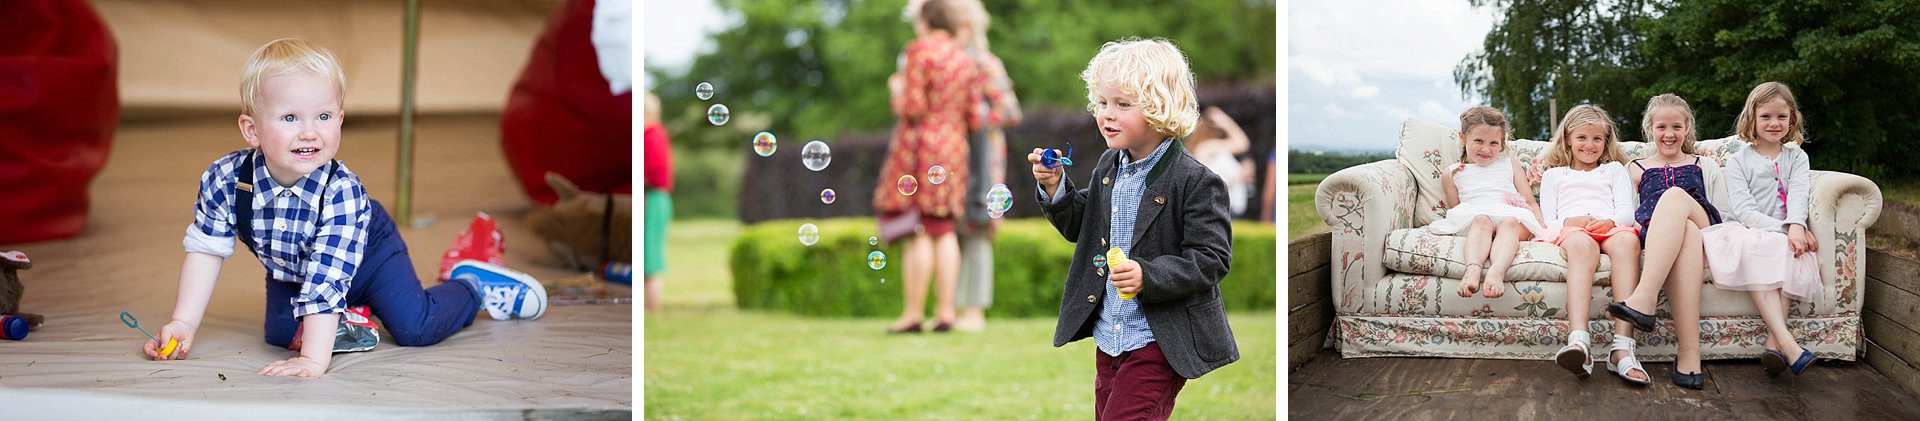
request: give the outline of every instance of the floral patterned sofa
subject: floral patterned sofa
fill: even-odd
[[[1497,299],[1459,297],[1455,291],[1464,269],[1461,238],[1429,234],[1421,228],[1445,213],[1439,171],[1458,162],[1461,150],[1452,126],[1411,118],[1403,123],[1396,158],[1348,168],[1326,178],[1317,188],[1315,209],[1331,228],[1332,290],[1336,317],[1330,339],[1345,357],[1413,356],[1521,359],[1550,359],[1566,338],[1564,255],[1558,247],[1544,242],[1524,242],[1508,275],[1507,294]],[[1865,230],[1877,220],[1882,200],[1878,187],[1866,178],[1846,173],[1813,171],[1809,228],[1818,236],[1824,288],[1812,302],[1793,302],[1788,325],[1801,344],[1825,359],[1854,360],[1860,352]],[[1702,293],[1702,350],[1704,359],[1754,358],[1763,351],[1763,325],[1746,292],[1722,290],[1707,284]],[[1663,293],[1658,311],[1660,323],[1652,335],[1641,334],[1639,356],[1644,361],[1672,361],[1677,350],[1667,300]],[[1612,321],[1603,314],[1612,294],[1604,257],[1593,292],[1589,327],[1599,356],[1612,340]],[[1511,142],[1513,156],[1537,186],[1549,142],[1518,140]],[[1729,137],[1698,142],[1698,153],[1718,159],[1739,150],[1739,140]],[[1726,203],[1718,167],[1706,171],[1712,201]],[[1641,141],[1622,143],[1630,158],[1649,157],[1655,148]]]

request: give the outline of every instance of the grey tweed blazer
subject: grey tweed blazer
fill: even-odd
[[[1196,378],[1240,358],[1227,320],[1218,285],[1227,273],[1231,258],[1231,228],[1227,193],[1223,181],[1184,150],[1181,140],[1176,140],[1146,177],[1134,233],[1135,240],[1129,258],[1142,264],[1145,285],[1136,298],[1160,347],[1173,369],[1184,378]],[[1066,240],[1077,244],[1064,289],[1054,340],[1055,347],[1092,336],[1107,283],[1104,275],[1092,265],[1093,256],[1103,255],[1110,246],[1102,243],[1109,229],[1111,182],[1117,171],[1120,152],[1108,149],[1096,162],[1090,187],[1077,190],[1071,177],[1063,177],[1065,196],[1055,204],[1040,201],[1047,218]]]

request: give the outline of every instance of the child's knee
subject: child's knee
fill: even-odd
[[[1490,217],[1484,215],[1473,217],[1470,223],[1470,227],[1477,229],[1487,229],[1493,227],[1493,223]]]
[[[1597,245],[1591,237],[1582,233],[1570,233],[1562,239],[1561,246],[1567,253],[1570,258],[1577,255],[1582,256],[1597,255],[1598,250]]]

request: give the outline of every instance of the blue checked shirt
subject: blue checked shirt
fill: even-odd
[[[293,187],[282,187],[269,176],[264,157],[255,156],[252,168],[247,170],[254,192],[252,203],[242,204],[254,208],[251,223],[256,255],[272,280],[301,284],[300,292],[290,300],[296,318],[311,314],[329,314],[343,312],[345,296],[365,252],[371,203],[360,180],[336,160],[299,179]],[[234,212],[236,172],[251,148],[231,153],[217,160],[202,174],[192,222],[183,241],[186,251],[229,257],[233,254],[238,232]],[[322,186],[331,170],[333,174],[330,185]]]
[[[1131,248],[1139,204],[1142,199],[1146,176],[1164,155],[1173,141],[1164,141],[1149,157],[1140,161],[1131,161],[1125,150],[1120,153],[1120,165],[1114,180],[1109,207],[1111,211],[1109,239],[1112,247],[1119,248],[1132,259]],[[1156,340],[1137,301],[1120,299],[1117,288],[1108,283],[1105,288],[1101,311],[1093,333],[1096,344],[1102,352],[1112,356],[1142,348]],[[1064,192],[1056,192],[1048,197],[1049,202],[1060,200]],[[1113,263],[1109,261],[1109,277]]]

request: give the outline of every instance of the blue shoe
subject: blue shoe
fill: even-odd
[[[525,319],[530,320],[539,318],[547,308],[548,300],[545,289],[537,280],[526,274],[489,263],[473,260],[465,260],[455,264],[449,275],[451,279],[465,283],[478,293],[483,307],[494,320]]]
[[[1770,376],[1776,376],[1789,370],[1789,364],[1784,354],[1776,350],[1768,349],[1761,355],[1761,360],[1765,373]]]
[[[1800,356],[1790,367],[1793,374],[1797,376],[1799,375],[1817,359],[1811,351],[1803,349]]]
[[[1673,373],[1673,381],[1677,386],[1697,390],[1704,390],[1704,373],[1697,372],[1695,373],[1681,373],[1677,371]]]

